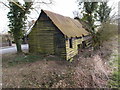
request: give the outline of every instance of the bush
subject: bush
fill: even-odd
[[[105,23],[104,22],[101,26],[101,28],[99,28],[97,34],[100,36],[98,37],[101,43],[101,45],[104,41],[108,41],[109,39],[115,35],[117,35],[117,32],[118,26],[114,24],[112,24],[109,22]]]
[[[118,26],[115,24],[109,22],[103,23],[100,27],[100,29],[99,27],[96,33],[93,33],[95,34],[91,36],[93,36],[93,40],[94,44],[93,42],[93,47],[96,49],[100,47],[101,45],[102,47],[103,42],[110,40],[114,35],[117,35]]]

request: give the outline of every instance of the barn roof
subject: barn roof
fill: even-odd
[[[41,12],[47,13],[46,14],[58,28],[63,34],[69,37],[79,37],[83,35],[88,35],[89,33],[83,28],[81,23],[77,20],[73,19],[72,18],[63,16],[49,11],[45,10],[41,10]]]

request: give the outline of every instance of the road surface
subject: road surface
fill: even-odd
[[[8,47],[2,48],[0,50],[0,54],[15,53],[17,52],[16,46],[10,46],[12,47]],[[28,44],[24,44],[23,46],[22,44],[22,50],[28,50]]]

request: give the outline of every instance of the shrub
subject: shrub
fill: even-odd
[[[102,24],[102,25],[98,32],[99,34],[100,32],[100,41],[103,42],[108,40],[115,35],[117,35],[117,25],[113,24],[111,24],[108,22],[104,24]]]
[[[96,34],[92,36],[94,36],[93,40],[94,38],[93,42],[94,41],[93,45],[94,44],[93,46],[98,48],[99,47],[103,44],[103,42],[110,40],[113,36],[117,35],[118,26],[115,24],[108,22],[104,23],[100,26],[100,29],[99,27],[96,33],[94,33]]]

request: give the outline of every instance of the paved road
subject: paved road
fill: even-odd
[[[17,51],[16,47],[14,46],[10,47],[8,47],[2,48],[0,50],[0,54],[12,53],[16,53]],[[28,50],[28,44],[24,44],[23,46],[22,44],[22,50]]]

